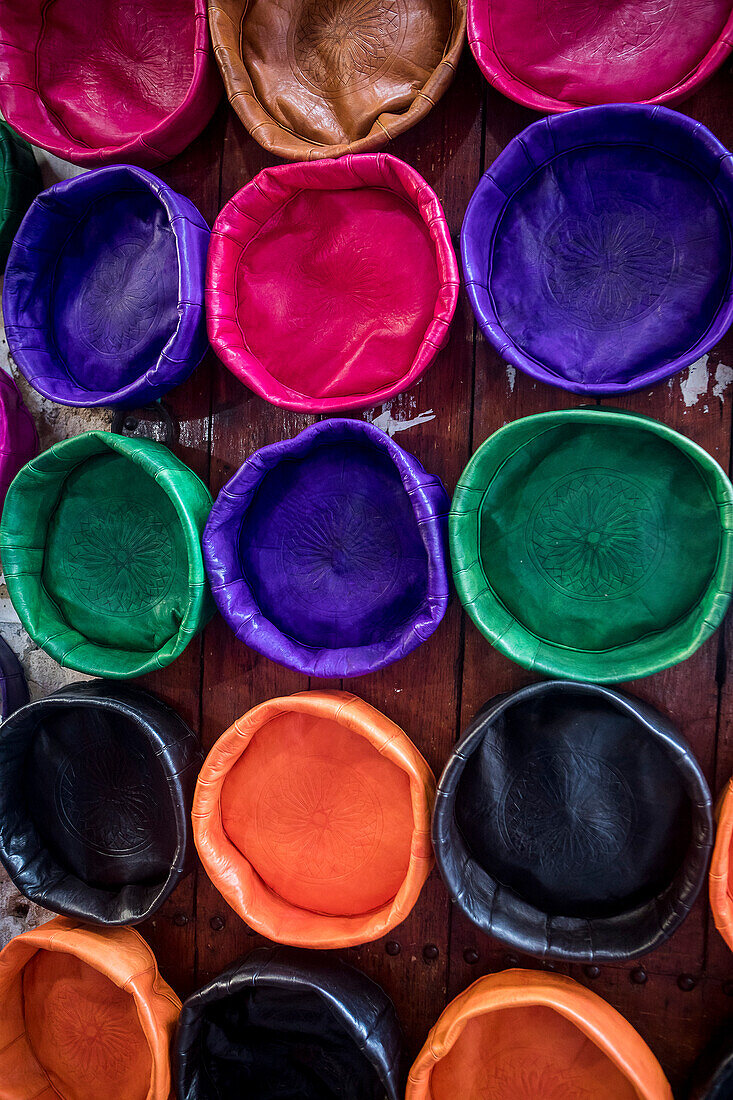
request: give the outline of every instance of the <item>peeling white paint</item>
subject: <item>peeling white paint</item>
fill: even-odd
[[[378,427],[391,437],[397,433],[429,422],[437,418],[432,409],[423,412],[412,418],[401,418],[398,411],[397,416],[392,416],[392,403],[382,404],[382,412],[371,420],[374,426]],[[409,411],[415,411],[416,403],[413,399],[412,405]]]
[[[733,368],[721,363],[717,367],[715,375],[715,384],[713,390],[713,396],[717,397],[724,400],[725,391],[733,382]]]
[[[680,389],[686,407],[692,407],[697,403],[702,395],[707,393],[709,383],[708,354],[704,356],[691,365],[686,377],[680,379]]]
[[[516,368],[509,364],[506,365],[507,375],[507,380],[510,393],[513,393],[514,391],[516,379]]]

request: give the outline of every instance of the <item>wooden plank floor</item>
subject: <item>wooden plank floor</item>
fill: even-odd
[[[386,406],[359,414],[370,420],[384,412],[402,423],[429,411],[434,417],[401,432],[396,439],[444,481],[450,493],[474,449],[502,424],[528,414],[580,403],[575,396],[537,384],[507,368],[478,333],[463,290],[448,346],[417,386]],[[704,896],[686,923],[667,945],[645,959],[626,966],[603,965],[597,975],[583,967],[559,967],[609,1000],[638,1028],[660,1059],[676,1089],[682,1086],[705,1040],[733,1011],[733,957],[713,928]],[[403,726],[438,775],[455,740],[481,704],[495,693],[522,686],[532,677],[494,651],[468,621],[455,597],[442,625],[428,642],[400,663],[371,676],[344,684]],[[413,1056],[447,1001],[484,973],[515,965],[540,966],[477,932],[452,906],[435,872],[411,916],[385,939],[344,953],[349,960],[382,983],[396,1003]],[[463,213],[481,174],[512,137],[537,117],[487,87],[466,49],[455,83],[427,121],[394,143],[390,151],[414,165],[435,189],[444,205],[456,248]],[[179,455],[208,482],[214,495],[243,460],[259,446],[293,435],[315,419],[277,409],[251,394],[211,356],[169,400],[180,423]],[[146,681],[200,731],[205,750],[239,715],[266,698],[324,684],[285,670],[241,646],[218,617],[175,665]],[[716,794],[733,771],[733,686],[725,656],[733,642],[730,621],[685,665],[628,686],[671,716],[688,737]],[[156,949],[164,975],[183,997],[253,946],[256,937],[227,907],[200,868],[175,893],[158,916],[142,929]],[[656,417],[696,440],[728,469],[730,464],[733,340],[729,337],[706,361],[670,381],[616,403]],[[193,146],[160,174],[194,201],[211,223],[224,202],[273,159],[262,152],[224,102],[211,124]],[[729,64],[682,110],[711,127],[730,149],[733,145],[733,65]]]

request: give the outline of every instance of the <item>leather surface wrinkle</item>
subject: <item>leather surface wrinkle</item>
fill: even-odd
[[[13,379],[4,372],[0,372],[0,514],[2,513],[8,489],[20,469],[38,453],[38,437],[33,417],[27,408]]]
[[[206,126],[221,96],[221,84],[211,51],[205,0],[98,0],[81,6],[74,0],[29,0],[24,4],[5,4],[0,51],[0,110],[13,129],[31,142],[70,162],[89,168],[114,163],[128,163],[148,168],[164,163],[183,151]]]
[[[524,105],[540,112],[557,112],[597,104],[626,102],[667,103],[687,99],[725,62],[733,46],[733,5],[730,0],[607,0],[505,0],[470,0],[468,7],[468,39],[479,68],[492,86]]]
[[[23,468],[8,494],[0,528],[0,542],[7,585],[15,609],[32,639],[62,665],[93,675],[125,680],[168,664],[178,656],[213,613],[202,559],[200,538],[212,499],[200,479],[161,443],[102,431],[90,431],[57,443]]]
[[[28,702],[28,688],[24,672],[16,655],[4,639],[0,638],[0,722],[4,722],[11,714]]]
[[[60,182],[40,194],[33,203],[13,243],[3,286],[3,310],[7,340],[14,360],[30,384],[46,398],[71,406],[142,406],[156,400],[184,381],[199,363],[208,347],[204,310],[204,276],[210,234],[207,224],[193,204],[147,171],[127,165],[102,168]]]
[[[195,783],[202,761],[197,738],[173,710],[147,692],[124,685],[93,681],[71,685],[19,709],[0,728],[0,769],[5,777],[0,794],[0,859],[13,882],[26,897],[52,911],[89,922],[110,925],[136,924],[153,916],[190,868],[193,856],[190,815]]]
[[[285,159],[305,161],[377,150],[424,118],[451,83],[466,35],[466,0],[282,0],[208,0],[209,20],[215,53],[231,105],[254,138],[270,152]]]
[[[212,348],[232,373],[269,402],[301,411],[324,412],[364,407],[389,399],[413,384],[446,343],[458,296],[459,274],[448,227],[437,195],[413,168],[389,154],[365,154],[357,157],[282,165],[263,170],[225,205],[215,222],[209,254],[206,285],[207,321]]]
[[[354,677],[386,666],[411,652],[437,629],[448,604],[445,537],[448,500],[443,484],[382,431],[363,421],[327,418],[293,437],[262,448],[250,456],[219,493],[203,535],[204,557],[214,599],[224,618],[241,642],[283,665],[319,677]]]
[[[257,1100],[399,1100],[403,1095],[405,1069],[402,1034],[393,1005],[382,989],[359,971],[333,957],[292,948],[261,947],[234,964],[186,1000],[180,1018],[173,1053],[177,1100],[226,1100],[236,1094],[257,1096]]]
[[[334,691],[306,691],[257,705],[222,734],[206,758],[197,782],[192,811],[194,839],[206,873],[230,906],[252,928],[276,942],[316,948],[346,947],[375,940],[403,921],[413,907],[434,864],[429,831],[436,782],[427,764],[406,734],[388,718],[351,694]]]
[[[41,187],[41,179],[32,148],[0,120],[0,276],[3,272],[11,245],[28,207]]]
[[[526,970],[510,970],[482,977],[450,1003],[432,1029],[409,1074],[406,1100],[452,1100],[456,1096],[493,1100],[672,1100],[672,1091],[655,1056],[635,1029],[613,1008],[593,992],[565,976]]]
[[[508,144],[479,182],[468,206],[461,231],[463,271],[473,310],[486,338],[510,364],[544,383],[574,392],[612,395],[650,386],[695,363],[725,335],[733,320],[733,155],[702,123],[664,107],[619,104],[585,109],[536,121]]]
[[[733,882],[731,857],[733,848],[733,780],[730,780],[722,793],[716,808],[715,840],[709,876],[709,897],[711,910],[716,928],[730,949],[733,950]],[[730,1080],[733,1088],[733,1072]]]
[[[0,954],[0,998],[4,1007],[0,1019],[0,1084],[3,1100],[98,1100],[105,1096],[128,1100],[171,1100],[171,1080],[169,1047],[182,1003],[160,975],[154,955],[139,933],[129,928],[97,930],[58,916],[38,928],[13,938]]]
[[[501,652],[528,669],[554,676],[614,683],[645,677],[684,661],[718,628],[727,610],[733,586],[732,542],[733,487],[724,471],[704,449],[657,420],[609,406],[587,406],[532,415],[505,425],[481,444],[460,477],[451,506],[449,530],[453,576],[462,604],[482,634]]]
[[[440,872],[455,903],[481,930],[520,951],[541,958],[574,961],[623,961],[648,953],[670,937],[688,915],[705,879],[712,843],[712,803],[704,776],[687,742],[663,715],[633,697],[590,684],[548,681],[490,701],[478,714],[451,756],[439,782],[433,822],[433,843]]]

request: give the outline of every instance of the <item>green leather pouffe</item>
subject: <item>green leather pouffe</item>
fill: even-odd
[[[560,677],[611,683],[646,676],[687,659],[721,623],[733,588],[733,487],[719,465],[697,445],[653,419],[615,409],[590,406],[530,416],[506,425],[483,443],[461,475],[450,511],[450,541],[454,578],[462,603],[481,632],[503,653],[528,669]]]
[[[12,603],[31,638],[62,665],[91,675],[122,679],[138,676],[174,661],[213,612],[202,561],[201,533],[211,506],[211,497],[200,479],[162,444],[102,431],[91,431],[60,442],[24,466],[8,491],[0,529],[0,550]]]
[[[7,125],[0,121],[0,275],[4,271],[11,244],[26,211],[41,187],[41,178],[30,145],[15,135]]]

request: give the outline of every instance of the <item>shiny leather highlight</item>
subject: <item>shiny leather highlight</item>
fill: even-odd
[[[222,1096],[249,1095],[264,1100],[298,1096],[298,1100],[401,1100],[404,1077],[404,1059],[401,1030],[392,1003],[379,986],[357,970],[335,958],[292,949],[261,947],[223,972],[184,1002],[173,1049],[177,1100],[216,1100]]]
[[[203,759],[195,736],[174,711],[149,693],[130,687],[96,680],[72,684],[17,711],[0,729],[0,859],[17,888],[31,900],[51,911],[92,923],[111,925],[136,924],[154,915],[192,866],[190,812],[196,778]]]
[[[302,161],[377,150],[424,118],[450,84],[465,40],[466,0],[345,0],[335,5],[326,0],[289,0],[277,4],[269,0],[209,0],[209,18],[214,49],[230,102],[251,135],[268,151],[285,159]]]
[[[439,782],[433,822],[433,843],[440,872],[455,903],[481,930],[518,950],[545,959],[587,962],[627,960],[647,953],[668,939],[686,918],[704,883],[712,844],[711,798],[705,778],[687,742],[663,715],[634,697],[590,684],[544,681],[487,702],[453,751]]]
[[[457,1097],[485,1096],[489,1100],[562,1100],[576,1095],[588,1100],[672,1100],[672,1091],[656,1058],[636,1030],[611,1005],[566,976],[523,970],[510,970],[481,978],[448,1005],[429,1035],[409,1074],[406,1100],[453,1100]]]
[[[731,857],[733,853],[733,779],[731,779],[722,793],[716,811],[715,840],[709,876],[709,897],[711,909],[716,928],[730,949],[733,950],[733,870]]]
[[[385,716],[351,694],[335,691],[308,691],[266,702],[250,710],[222,735],[207,756],[197,782],[192,813],[196,847],[209,878],[238,915],[253,928],[273,941],[307,947],[338,948],[373,941],[400,923],[413,908],[433,864],[429,825],[436,785],[431,770],[406,734]]]
[[[155,401],[188,377],[208,348],[204,314],[204,275],[210,233],[195,205],[143,169],[125,165],[103,168],[60,182],[38,196],[26,216],[11,249],[3,287],[3,309],[7,339],[14,360],[31,385],[48,399],[71,406],[141,406]]]
[[[221,96],[221,85],[211,53],[204,0],[98,0],[82,6],[75,0],[29,0],[21,4],[5,4],[0,42],[0,110],[12,127],[29,141],[72,163],[88,167],[127,162],[149,168],[172,159],[190,144],[208,122]]]
[[[370,406],[389,399],[413,384],[445,345],[458,298],[459,274],[448,227],[437,195],[414,169],[392,155],[379,154],[266,168],[232,198],[218,216],[212,234],[206,281],[207,324],[213,349],[232,373],[265,399],[277,405],[305,412],[329,412]]]

